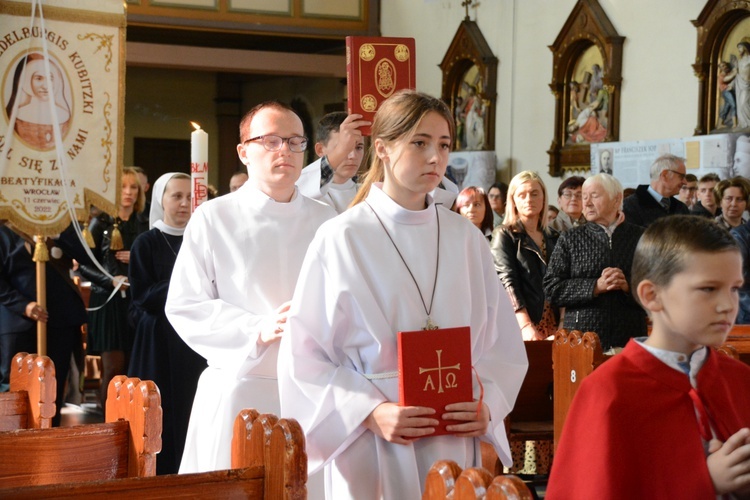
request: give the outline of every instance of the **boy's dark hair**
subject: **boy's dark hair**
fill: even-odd
[[[328,143],[330,132],[338,132],[341,124],[347,117],[347,112],[332,112],[323,116],[318,123],[316,130],[316,141],[325,145]]]
[[[685,181],[688,182],[697,182],[697,177],[693,174],[688,173],[688,174],[685,175]]]
[[[729,251],[739,251],[739,247],[733,236],[724,228],[712,220],[704,217],[689,215],[675,215],[658,219],[647,228],[637,244],[633,261],[631,276],[631,290],[638,301],[636,290],[640,282],[647,279],[659,286],[667,286],[675,274],[685,271],[688,256],[697,252],[714,253]]]
[[[712,182],[717,182],[717,183],[721,180],[717,174],[715,173],[708,173],[704,175],[698,180],[699,183]]]

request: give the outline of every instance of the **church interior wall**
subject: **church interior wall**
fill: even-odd
[[[547,151],[552,141],[554,122],[554,99],[549,87],[552,75],[552,53],[549,49],[576,4],[576,0],[494,0],[481,2],[478,9],[470,9],[470,18],[476,20],[494,54],[498,57],[498,92],[495,135],[496,149],[499,165],[511,165],[512,171],[502,172],[500,177],[506,181],[515,173],[528,169],[541,172],[549,190],[555,193],[562,179],[549,177]],[[621,37],[626,37],[623,53],[620,140],[629,141],[690,136],[697,122],[698,94],[698,79],[694,76],[691,65],[695,58],[697,31],[690,21],[697,18],[705,4],[705,0],[598,0]],[[397,0],[383,0],[381,10],[381,27],[383,36],[414,36],[417,41],[417,82],[420,89],[435,95],[441,93],[441,73],[438,67],[465,13],[459,0],[436,0],[429,2],[405,2]]]
[[[492,0],[469,10],[499,61],[495,140],[500,179],[507,180],[520,170],[531,169],[541,173],[549,189],[554,192],[562,179],[548,176],[548,150],[553,136],[554,99],[549,88],[552,69],[552,54],[550,48],[577,0]],[[695,55],[696,30],[690,21],[698,17],[706,0],[628,0],[598,0],[619,33],[625,37],[621,97],[620,141],[630,141],[691,136],[696,125],[698,100],[698,81],[690,67]],[[190,129],[187,120],[199,121],[208,130],[215,126],[214,98],[216,87],[216,73],[209,71],[193,71],[127,66],[126,124],[124,157],[126,165],[133,161],[133,136],[189,138]],[[434,95],[441,94],[441,74],[439,65],[465,13],[460,0],[401,1],[382,0],[380,29],[384,36],[411,36],[417,40],[417,88]],[[308,103],[315,121],[325,113],[324,106],[342,101],[344,91],[339,78],[269,77],[248,80],[243,86],[243,100],[249,105],[274,97],[285,100],[300,96]],[[210,163],[217,162],[215,138],[210,137]],[[191,116],[186,116],[188,97]],[[180,92],[174,92],[176,82]]]

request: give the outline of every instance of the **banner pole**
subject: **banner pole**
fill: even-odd
[[[38,305],[44,310],[46,310],[46,263],[49,259],[46,243],[46,237],[39,235],[35,237],[36,242],[33,256],[33,260],[36,264],[36,278],[37,300]],[[37,321],[37,355],[47,355],[47,322]]]

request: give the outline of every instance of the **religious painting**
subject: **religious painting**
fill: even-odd
[[[56,57],[52,56],[47,60],[41,52],[30,52],[18,58],[9,68],[4,78],[3,101],[8,123],[14,108],[16,112],[14,128],[17,137],[29,147],[37,151],[48,151],[54,147],[53,128],[55,121],[60,128],[63,140],[69,131],[73,116],[71,86],[70,80]],[[49,80],[45,68],[47,63],[49,67]],[[49,104],[50,99],[54,105],[54,117],[52,108]]]
[[[735,132],[750,130],[750,5],[746,2],[738,2],[730,0],[709,0],[697,19],[692,22],[698,33],[697,51],[693,68],[699,83],[698,123],[695,129],[695,135]]]
[[[492,53],[487,43],[475,22],[469,20],[467,16],[461,24],[449,47],[440,65],[443,74],[442,91],[442,98],[450,107],[455,120],[456,136],[454,151],[494,151],[494,134],[495,112],[497,93],[496,89],[498,60]]]
[[[601,54],[596,46],[592,44],[582,55],[575,65],[572,77],[568,85],[570,103],[569,114],[566,127],[567,144],[601,143],[607,135],[607,124],[609,95],[603,84],[603,63]]]
[[[616,141],[619,136],[619,92],[622,80],[621,74],[623,37],[619,36],[609,19],[597,0],[579,0],[550,49],[553,53],[553,74],[550,86],[556,102],[554,136],[548,153],[550,160],[550,176],[561,176],[566,171],[588,172],[592,165],[590,152],[591,144]]]
[[[483,98],[484,92],[482,78],[478,66],[472,65],[463,77],[455,99],[454,113],[456,125],[456,138],[455,149],[471,151],[484,150],[486,141],[486,112],[489,102]]]
[[[719,111],[715,129],[732,128],[750,128],[750,16],[738,23],[729,33],[724,42],[717,65],[716,107]]]

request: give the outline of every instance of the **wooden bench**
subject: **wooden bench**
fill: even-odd
[[[552,358],[554,385],[553,409],[554,415],[554,445],[556,450],[561,435],[564,423],[574,396],[580,386],[582,380],[596,368],[611,357],[603,354],[598,335],[592,332],[582,333],[578,331],[569,331],[562,329],[556,333],[552,350]]]
[[[0,432],[0,486],[6,488],[130,477],[155,476],[156,455],[161,449],[161,424],[162,415],[159,392],[154,383],[118,375],[110,382],[106,407],[106,423],[44,429],[30,429]],[[0,493],[0,498],[6,497]]]
[[[10,377],[10,392],[0,393],[0,431],[8,431],[20,429],[46,429],[51,427],[52,419],[55,414],[56,381],[54,364],[49,357],[23,353],[17,353],[12,362]]]
[[[552,348],[553,341],[549,340],[524,342],[529,366],[513,409],[506,419],[506,425],[509,442],[518,442],[548,440],[553,441],[553,413],[552,390],[553,385]],[[499,475],[503,473],[503,467],[494,449],[490,444],[482,442],[482,466],[494,474]]]
[[[494,475],[484,468],[472,468],[463,470],[452,460],[440,460],[431,467],[426,479],[422,500],[473,500],[477,499],[494,500],[529,500],[533,498],[531,492],[521,479],[513,475]]]
[[[725,345],[730,345],[736,350],[738,357],[736,358],[745,363],[750,365],[750,325],[734,325],[725,342]]]
[[[0,488],[0,498],[26,499],[103,497],[119,499],[230,498],[254,499],[293,500],[306,498],[307,461],[302,430],[295,420],[280,419],[268,414],[259,415],[256,410],[243,410],[235,421],[232,449],[232,465],[235,469],[201,473],[107,480],[4,490]]]

